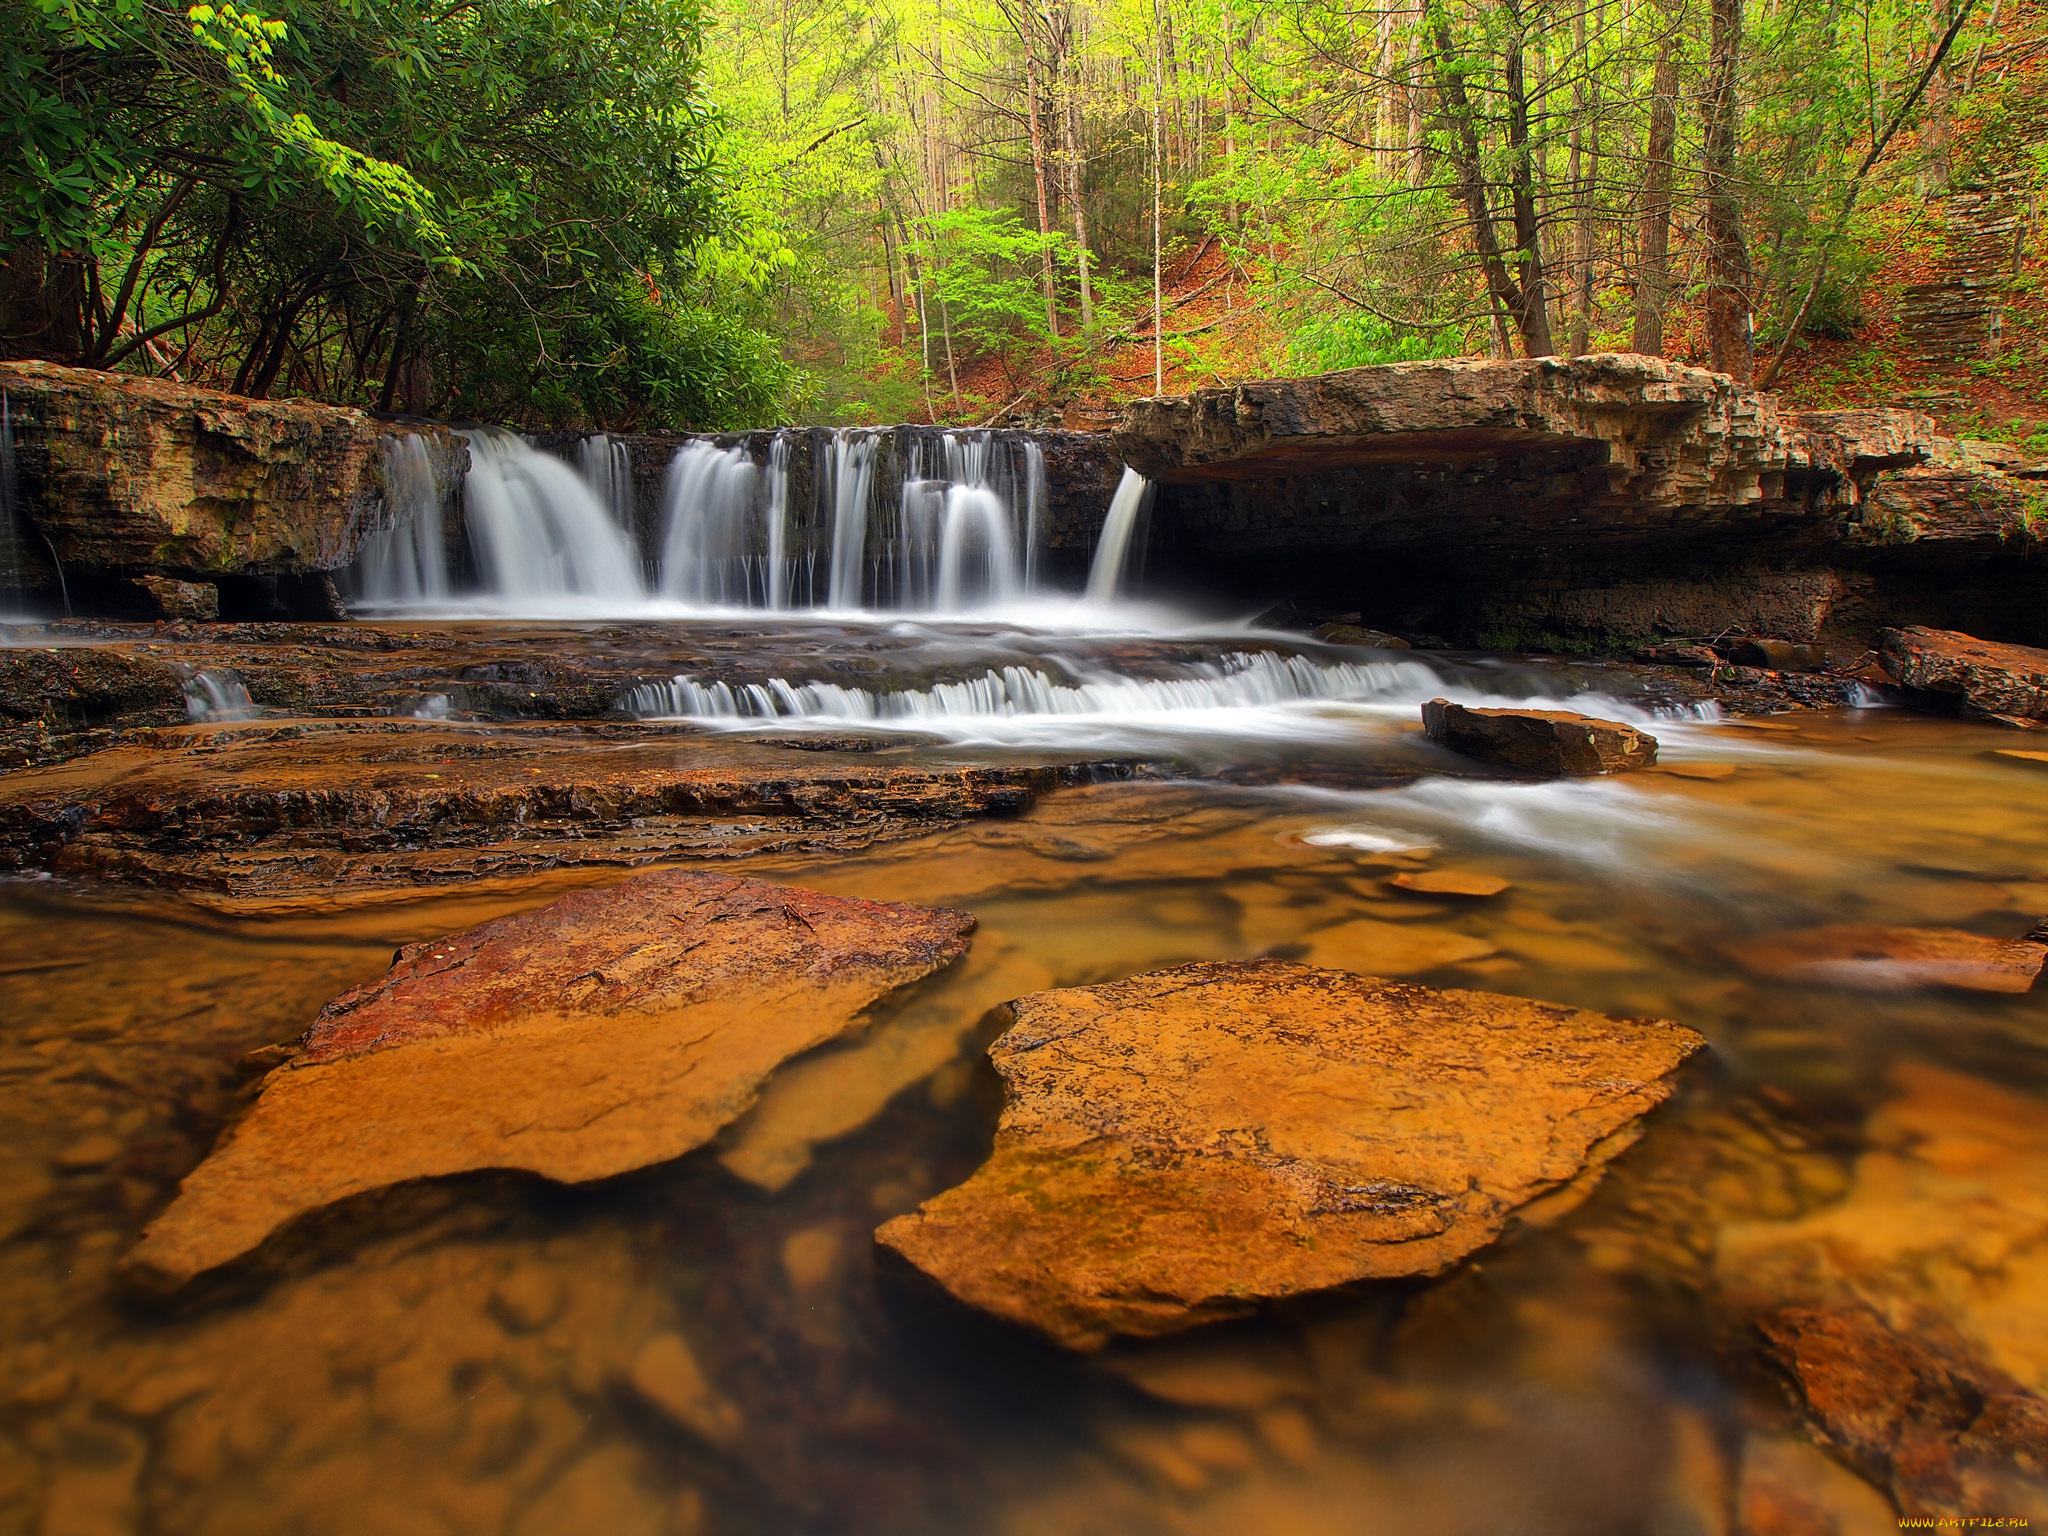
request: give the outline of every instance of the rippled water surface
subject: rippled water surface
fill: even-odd
[[[1053,794],[1021,818],[973,823],[857,856],[759,858],[743,871],[865,897],[965,906],[981,920],[969,958],[888,1008],[865,1035],[785,1066],[753,1113],[702,1154],[591,1187],[487,1176],[452,1181],[320,1233],[279,1267],[212,1287],[171,1313],[122,1299],[112,1266],[243,1100],[243,1052],[296,1034],[330,995],[383,973],[394,946],[542,903],[590,873],[323,915],[229,922],[158,897],[27,880],[0,887],[0,1115],[11,1128],[0,1151],[0,1532],[234,1533],[1027,1533],[1726,1532],[1745,1465],[1779,1457],[1844,1531],[1891,1528],[1883,1501],[1832,1462],[1814,1470],[1782,1403],[1731,1351],[1708,1301],[1717,1238],[1729,1224],[1788,1219],[1844,1198],[1867,1117],[1914,1063],[2048,1107],[2048,1024],[2041,995],[1848,991],[1752,975],[1729,957],[1744,939],[1833,922],[1948,925],[2011,938],[2048,911],[2048,764],[1997,755],[2016,733],[1876,709],[1780,717],[1772,727],[1660,720],[1669,772],[1549,785],[1431,774],[1382,789],[1287,783],[1286,751],[1260,750],[1257,773],[1101,785]],[[968,1174],[988,1148],[998,1101],[980,1050],[994,1005],[1031,990],[1104,981],[1184,961],[1264,954],[1682,1020],[1709,1036],[1713,1055],[1588,1204],[1433,1283],[1366,1287],[1174,1342],[1074,1359],[978,1320],[879,1259],[873,1227]],[[1296,700],[1319,760],[1447,767],[1413,738],[1414,698]],[[682,1339],[731,1413],[716,1444],[678,1430],[631,1391],[634,1363],[667,1334]],[[1510,886],[1484,899],[1410,894],[1391,879],[1426,868],[1496,875]]]

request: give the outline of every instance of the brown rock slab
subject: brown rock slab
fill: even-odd
[[[1752,1325],[1762,1350],[1821,1439],[1913,1515],[1959,1515],[2036,1507],[2048,1489],[2048,1192],[2048,1114],[2040,1099],[1946,1070],[1906,1063],[1893,1072],[1897,1093],[1871,1113],[1845,1198],[1792,1220],[1729,1222],[1718,1233],[1714,1269],[1727,1307]]]
[[[1309,964],[1376,975],[1409,975],[1436,969],[1442,966],[1479,959],[1496,953],[1496,946],[1487,940],[1454,930],[1419,924],[1386,922],[1375,918],[1357,918],[1307,935]]]
[[[1252,1311],[1263,1301],[1360,1280],[1439,1273],[1497,1237],[1518,1208],[1591,1175],[1635,1139],[1639,1117],[1670,1094],[1674,1069],[1703,1043],[1694,1032],[1664,1020],[1624,1020],[1525,999],[1423,986],[1272,961],[1193,964],[1102,986],[1039,993],[1013,1002],[1011,1028],[989,1048],[1008,1093],[991,1158],[970,1180],[883,1226],[876,1236],[967,1303],[1085,1350],[1118,1335],[1153,1336]]]
[[[1475,897],[1491,897],[1509,889],[1511,883],[1503,878],[1476,872],[1456,870],[1432,870],[1398,873],[1391,878],[1390,883],[1404,889],[1427,893]]]
[[[1353,623],[1334,621],[1315,626],[1309,632],[1312,637],[1329,644],[1400,650],[1413,649],[1409,642],[1390,633]]]
[[[2048,942],[1994,939],[1957,929],[1844,924],[1812,929],[1731,946],[1729,953],[1750,972],[1799,982],[1880,991],[1939,986],[1991,992],[2025,993],[2034,986],[2048,960]]]
[[[1598,775],[1648,768],[1656,764],[1657,739],[1632,726],[1572,712],[1468,708],[1440,698],[1425,703],[1422,712],[1425,732],[1429,739],[1464,755],[1550,776]]]
[[[575,1183],[669,1160],[701,1145],[753,1104],[763,1081],[780,1062],[846,1032],[876,999],[945,965],[965,950],[975,919],[958,911],[856,900],[722,874],[672,869],[565,896],[545,907],[401,950],[385,979],[335,998],[304,1034],[300,1055],[266,1079],[260,1096],[123,1262],[138,1283],[166,1289],[250,1251],[290,1220],[346,1198],[404,1182],[478,1169],[520,1169]]]
[[[1959,632],[1915,626],[1882,631],[1878,645],[1880,660],[1889,676],[1908,689],[1954,703],[1968,716],[2030,726],[2048,724],[2048,650],[1982,640]]]
[[[1725,763],[1695,762],[1658,764],[1655,771],[1681,778],[1705,781],[1715,781],[1731,777],[1737,772],[1736,765]]]
[[[1760,637],[1736,641],[1729,647],[1728,660],[1735,665],[1755,667],[1778,671],[1810,671],[1823,669],[1829,664],[1825,647],[1781,638]]]

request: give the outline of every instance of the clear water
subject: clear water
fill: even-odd
[[[408,903],[230,921],[157,896],[39,880],[0,886],[0,1118],[0,1402],[0,1531],[508,1533],[512,1536],[720,1533],[1431,1533],[1724,1531],[1752,1467],[1811,1451],[1716,1337],[1709,1256],[1727,1223],[1787,1217],[1841,1197],[1866,1121],[1903,1064],[1931,1064],[2048,1111],[2048,1026],[2041,996],[1849,992],[1754,977],[1728,962],[1727,944],[1824,921],[1948,924],[2010,936],[2048,909],[2047,766],[1997,755],[2014,733],[1878,709],[1791,717],[1791,731],[1661,718],[1668,759],[1734,770],[1528,786],[1441,773],[1383,788],[1343,788],[1331,764],[1450,768],[1415,739],[1413,693],[1446,681],[1387,658],[1351,694],[1179,706],[1201,777],[1062,791],[1022,818],[969,824],[859,855],[756,859],[745,871],[860,896],[965,906],[981,920],[969,957],[882,1012],[870,1033],[791,1064],[721,1143],[673,1164],[581,1189],[484,1176],[453,1182],[283,1272],[163,1314],[121,1300],[112,1265],[240,1103],[242,1052],[297,1033],[331,994],[382,974],[394,946],[542,903],[593,873],[483,886]],[[872,1228],[968,1174],[985,1151],[997,1109],[980,1055],[990,1007],[1029,990],[1099,982],[1192,959],[1313,954],[1318,932],[1361,916],[1483,939],[1491,953],[1419,978],[1685,1021],[1709,1035],[1714,1056],[1586,1207],[1430,1284],[1365,1287],[1152,1349],[1079,1360],[988,1326],[878,1262]],[[728,1444],[704,1444],[654,1413],[627,1385],[635,1357],[664,1334],[683,1337],[740,1425]],[[1143,734],[1150,703],[1064,715],[1007,683],[954,712],[929,702],[915,724],[957,742],[999,738],[1004,723]],[[1469,869],[1513,882],[1486,901],[1413,896],[1389,877],[1416,868]],[[1867,1486],[1814,1474],[1842,1532],[1891,1518]],[[1827,1128],[1802,1143],[1745,1118],[1761,1090]],[[801,693],[776,730],[850,718]],[[1452,680],[1468,697],[1535,684],[1511,671]],[[1249,674],[1212,655],[1215,685]],[[2048,1296],[2015,1304],[2048,1327]]]

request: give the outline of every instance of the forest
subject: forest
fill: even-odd
[[[168,375],[253,396],[299,395],[400,412],[531,425],[719,428],[775,422],[1090,420],[1115,399],[1214,382],[1428,357],[1654,353],[1827,400],[1893,392],[1933,368],[1994,389],[1993,433],[2035,434],[2048,409],[2025,385],[2040,272],[2027,240],[2048,159],[2047,25],[2035,0],[1460,0],[1365,6],[1322,0],[658,0],[265,0],[264,10],[152,0],[32,0],[10,8],[0,98],[0,329],[7,354]]]

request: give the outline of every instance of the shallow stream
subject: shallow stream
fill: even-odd
[[[169,1312],[123,1298],[113,1266],[243,1100],[245,1051],[296,1035],[332,994],[381,975],[395,946],[532,906],[612,873],[585,871],[314,914],[226,919],[165,896],[44,879],[0,884],[0,1120],[0,1533],[682,1535],[697,1533],[1099,1533],[1723,1533],[1777,1481],[1848,1532],[1894,1528],[1882,1496],[1813,1447],[1715,1308],[1717,1242],[1730,1225],[1788,1221],[1849,1197],[1872,1113],[1906,1089],[1967,1108],[1988,1092],[2021,1140],[2048,1135],[2048,1018],[2042,996],[1849,988],[1745,970],[1742,942],[1836,922],[1945,925],[2010,939],[2048,912],[2048,763],[2012,755],[2019,733],[1875,708],[1736,722],[1657,718],[1667,771],[1558,784],[1459,775],[1417,739],[1413,697],[1294,699],[1188,729],[1168,699],[1151,719],[988,714],[984,730],[928,709],[914,724],[950,748],[1136,750],[1173,738],[1180,773],[1054,792],[1031,810],[853,854],[759,856],[735,868],[840,894],[966,907],[981,923],[967,959],[884,1008],[868,1032],[782,1068],[753,1112],[704,1153],[589,1187],[483,1175],[416,1192]],[[1265,954],[1685,1022],[1713,1049],[1584,1207],[1510,1237],[1438,1282],[1356,1287],[1175,1341],[1075,1358],[977,1319],[877,1254],[873,1227],[966,1176],[988,1149],[999,1097],[980,1050],[1005,999],[1194,961]],[[730,1425],[715,1442],[679,1430],[630,1389],[635,1360],[666,1334],[683,1339]],[[2048,1381],[2048,1289],[2016,1289],[1993,1320],[1950,1319],[2034,1391]],[[1509,882],[1485,898],[1411,892],[1395,877],[1451,869]],[[845,711],[782,711],[774,729],[846,728]]]

